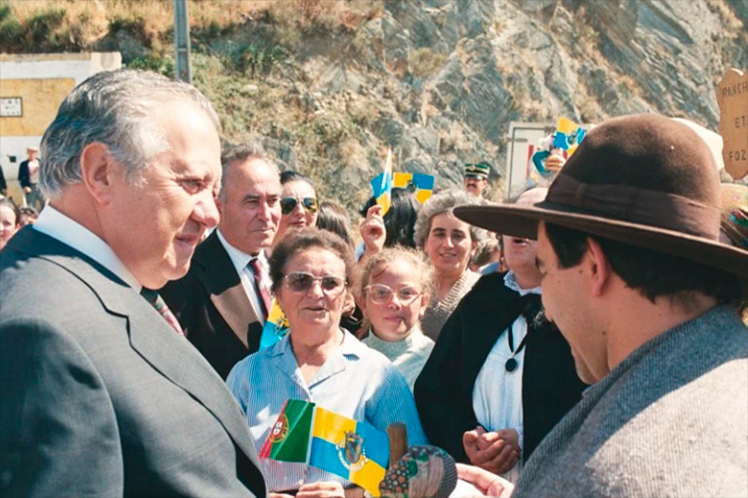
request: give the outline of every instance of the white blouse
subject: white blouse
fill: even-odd
[[[525,347],[514,356],[518,366],[512,373],[506,370],[505,364],[512,355],[508,342],[508,334],[506,329],[499,337],[491,350],[476,379],[473,390],[473,406],[478,422],[490,432],[510,428],[516,430],[519,436],[519,447],[523,449],[523,420],[522,383]],[[520,314],[511,325],[515,352],[527,334],[527,323],[524,317]],[[526,290],[520,288],[516,281],[513,271],[509,271],[504,278],[504,284],[509,288],[518,292],[522,296],[529,294],[540,294],[540,287]],[[519,477],[522,465],[521,457],[516,465],[502,476],[514,484]]]

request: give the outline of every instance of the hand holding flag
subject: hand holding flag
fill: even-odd
[[[391,193],[393,181],[392,160],[392,156],[391,149],[388,149],[387,157],[385,163],[383,173],[379,175],[374,179],[371,182],[377,204],[378,205],[382,206],[382,216],[384,216],[389,210],[391,206]]]
[[[389,440],[386,434],[365,423],[356,421],[301,400],[288,399],[259,454],[260,458],[271,458],[278,461],[303,462],[339,476],[359,485],[375,496],[379,496],[379,485],[385,474],[388,462],[389,448]]]

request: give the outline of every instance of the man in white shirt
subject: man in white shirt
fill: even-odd
[[[243,358],[259,349],[263,326],[271,306],[269,273],[265,252],[270,246],[277,230],[281,214],[280,207],[281,184],[278,169],[266,156],[259,144],[248,144],[232,148],[224,153],[222,160],[223,169],[222,186],[217,202],[221,217],[218,228],[196,250],[189,273],[182,279],[169,283],[161,292],[166,302],[177,316],[188,338],[222,377],[226,378],[232,367]]]
[[[209,102],[194,87],[148,72],[125,70],[98,73],[77,86],[60,106],[57,116],[45,133],[41,145],[40,183],[51,201],[34,226],[24,227],[0,253],[0,468],[0,496],[266,496],[266,491],[253,440],[230,392],[203,357],[184,339],[154,289],[187,273],[195,247],[205,231],[217,225],[219,214],[214,200],[221,173],[218,117]]]

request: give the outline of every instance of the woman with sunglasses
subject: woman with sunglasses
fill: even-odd
[[[362,344],[352,335],[339,327],[345,292],[353,263],[351,248],[337,235],[313,227],[290,232],[274,249],[269,261],[272,289],[288,320],[290,333],[279,343],[249,356],[235,366],[226,381],[244,411],[258,451],[267,438],[286,401],[290,398],[313,402],[319,406],[353,419],[365,422],[384,432],[392,422],[404,422],[407,426],[410,446],[426,442],[412,395],[402,374],[384,356]],[[351,486],[347,480],[305,464],[262,459],[263,472],[271,494],[286,492],[308,492],[310,496],[343,496],[343,487]]]
[[[299,229],[316,225],[319,207],[315,188],[311,179],[305,175],[295,171],[283,171],[280,176],[282,191],[280,202],[282,215],[274,241],[274,245],[279,243],[286,235],[289,229]]]
[[[420,320],[425,312],[432,292],[431,271],[429,267],[416,251],[399,247],[386,249],[366,259],[361,265],[357,293],[369,330],[368,336],[363,339],[363,343],[385,355],[404,375],[412,392],[415,381],[434,347],[434,342],[423,334],[420,327]]]

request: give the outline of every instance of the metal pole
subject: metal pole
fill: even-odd
[[[190,60],[190,41],[188,15],[187,0],[174,0],[174,4],[175,20],[174,24],[175,34],[175,54],[176,66],[175,75],[176,79],[184,81],[188,83],[192,83],[192,78]]]

